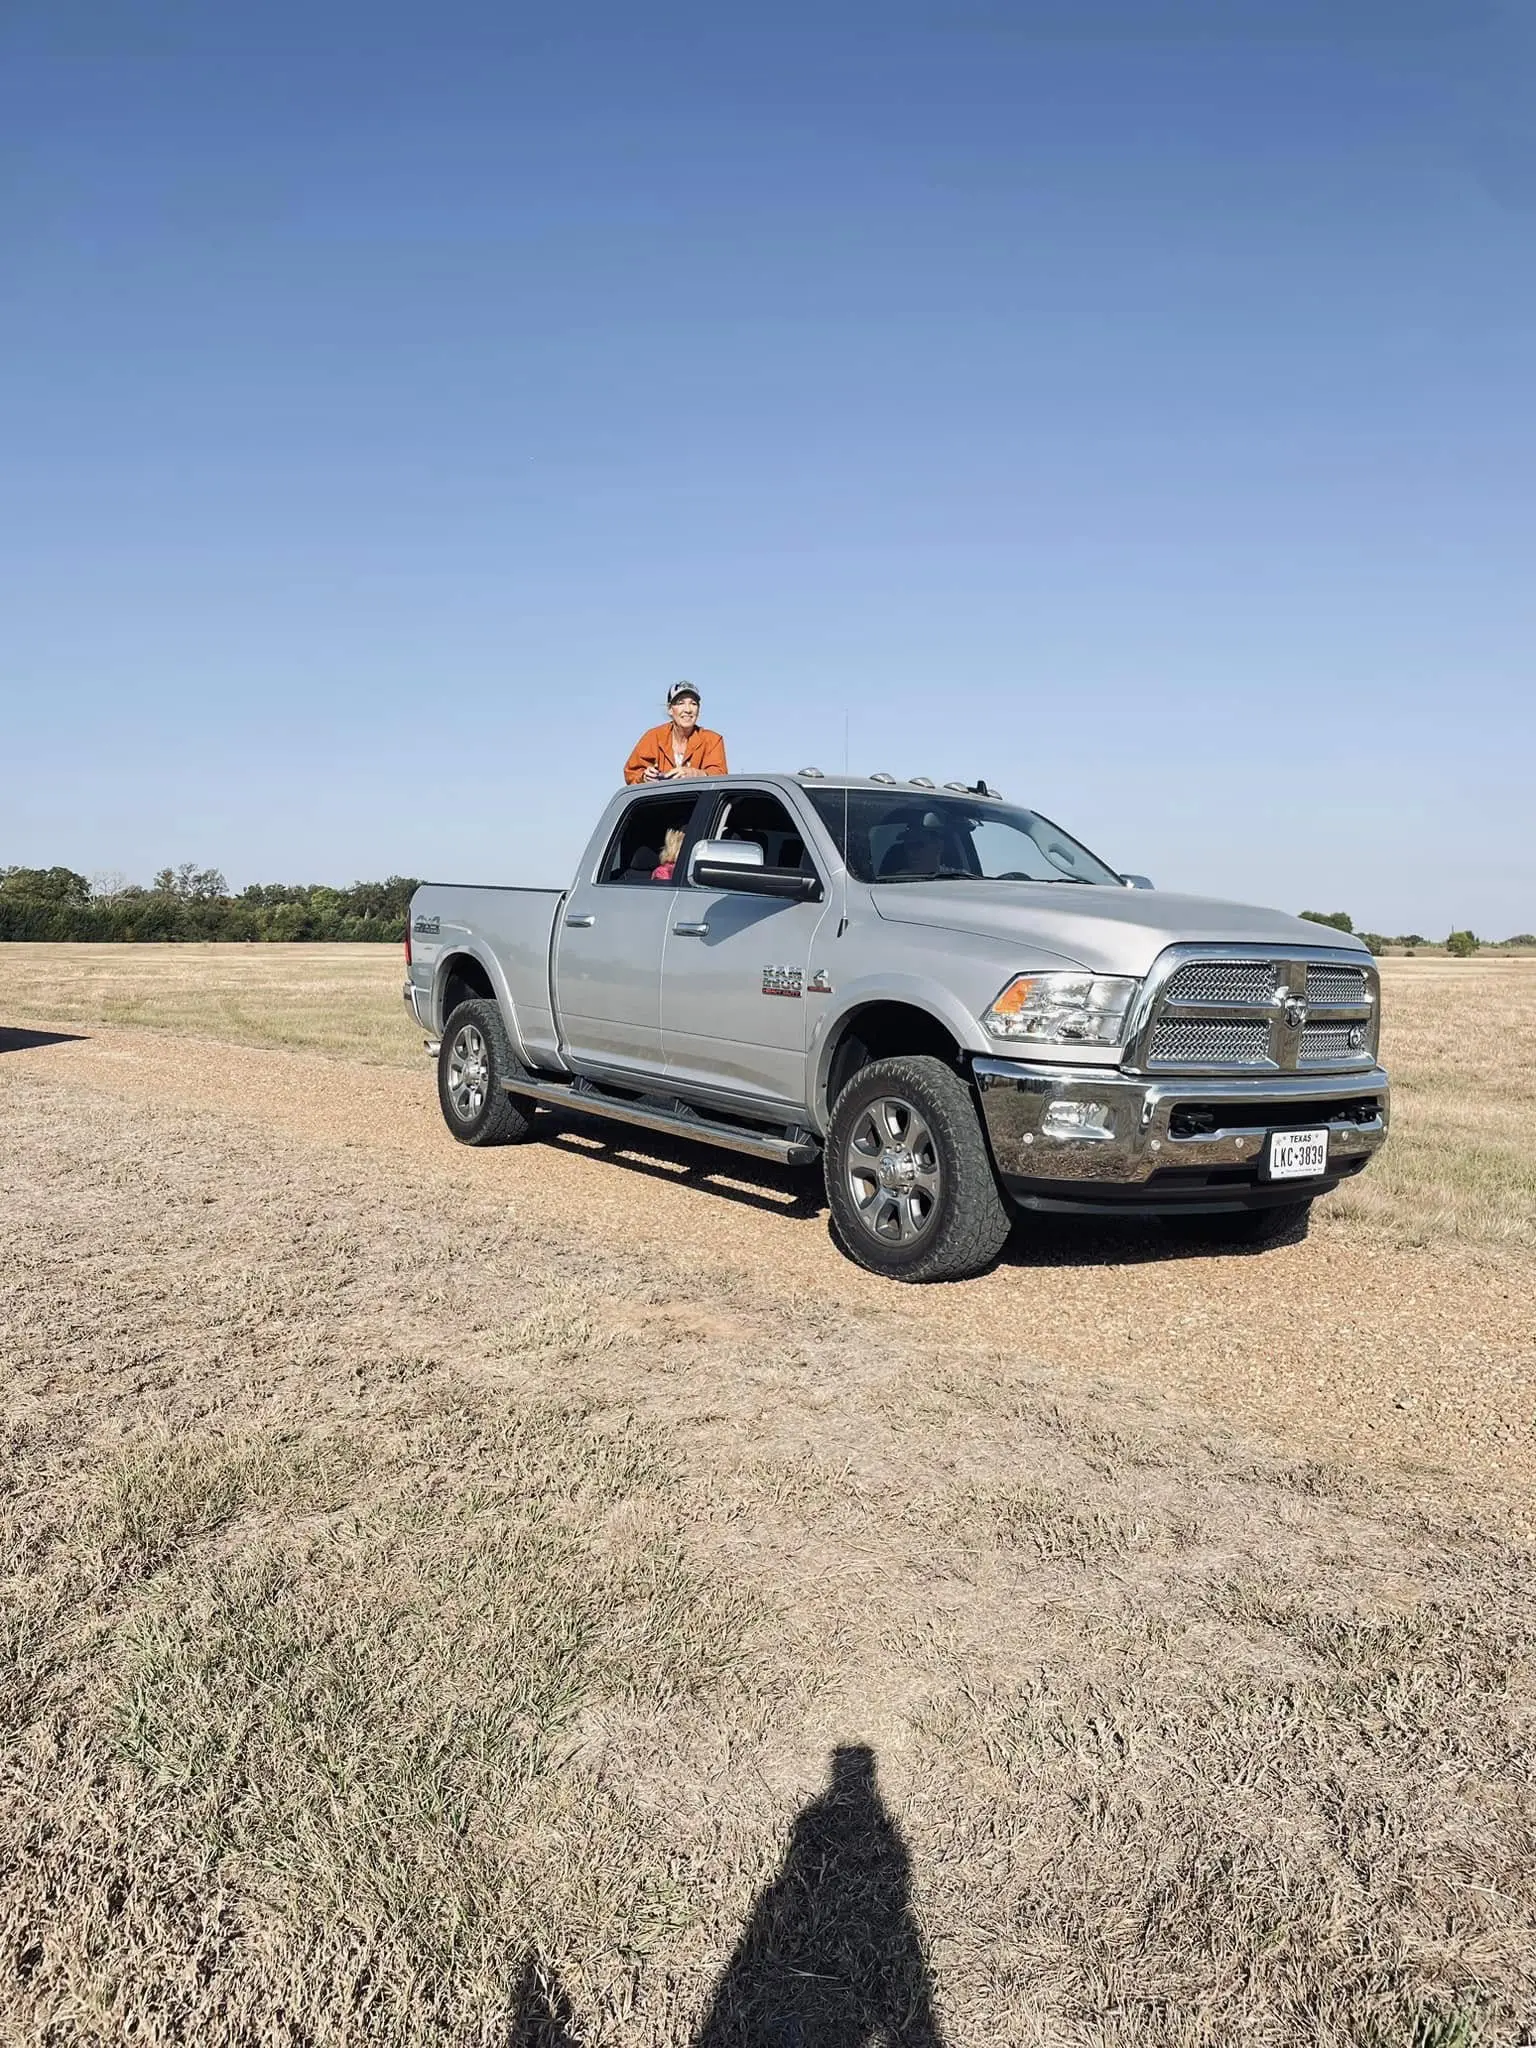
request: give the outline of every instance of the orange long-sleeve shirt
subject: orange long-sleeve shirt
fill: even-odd
[[[626,784],[637,784],[645,780],[645,769],[652,766],[668,774],[677,766],[673,749],[673,727],[669,721],[647,731],[636,744],[625,766],[624,777]],[[694,775],[725,775],[728,771],[723,738],[718,732],[696,727],[688,737],[683,765]]]

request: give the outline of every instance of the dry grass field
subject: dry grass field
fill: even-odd
[[[379,945],[147,944],[58,945],[18,943],[5,947],[9,986],[4,997],[4,1017],[15,1022],[42,1019],[57,1025],[127,1025],[238,1044],[314,1052],[370,1062],[415,1066],[421,1053],[421,1033],[410,1028],[399,994],[405,978],[401,947]]]
[[[1147,1231],[1021,1232],[996,1272],[958,1289],[887,1289],[833,1251],[813,1181],[556,1122],[531,1146],[466,1155],[443,1132],[390,949],[12,947],[0,1023],[0,1338],[6,1393],[0,1562],[0,2037],[39,2044],[635,2044],[635,2048],[979,2048],[984,2044],[1510,2048],[1536,2030],[1536,1350],[1535,963],[1387,962],[1399,1123],[1377,1168],[1329,1202],[1309,1240],[1262,1255],[1191,1255]]]

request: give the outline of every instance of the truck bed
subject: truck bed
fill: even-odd
[[[484,966],[501,1001],[504,1016],[515,1022],[519,1053],[526,1063],[558,1071],[561,1066],[550,984],[551,941],[567,890],[426,882],[416,891],[411,908],[412,978],[418,989],[431,992],[437,963],[444,953],[469,953]],[[440,1031],[447,1018],[435,1015],[431,1026]]]

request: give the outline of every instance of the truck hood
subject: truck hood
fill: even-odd
[[[1270,909],[1188,895],[1078,884],[945,881],[871,887],[870,898],[877,915],[887,921],[966,933],[1028,950],[1049,951],[1098,972],[1143,976],[1164,947],[1181,942],[1366,948],[1350,935]]]

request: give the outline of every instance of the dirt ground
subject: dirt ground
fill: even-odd
[[[1399,1127],[1381,1167],[1322,1207],[1309,1240],[1260,1255],[1193,1255],[1148,1230],[1021,1227],[995,1272],[958,1288],[897,1290],[852,1269],[831,1246],[817,1180],[556,1120],[529,1146],[468,1154],[449,1140],[399,1005],[396,960],[372,949],[174,949],[158,984],[152,948],[16,948],[0,1045],[0,1335],[7,1389],[0,1722],[0,2016],[17,2041],[773,2043],[1515,2043],[1536,2020],[1533,1481],[1536,1450],[1536,1267],[1530,1107],[1536,980],[1529,963],[1388,963],[1399,1016]]]

